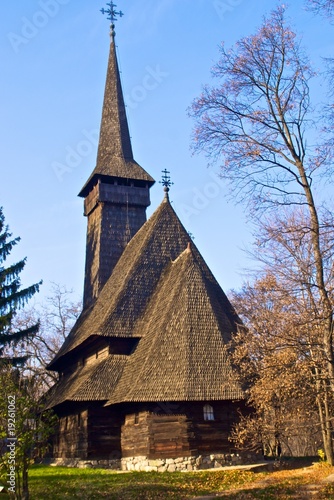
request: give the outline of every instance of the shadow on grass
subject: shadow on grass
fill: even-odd
[[[270,500],[295,499],[299,498],[305,500],[305,496],[297,497],[295,489],[282,487],[276,485],[264,488],[242,489],[237,492],[228,492],[228,494],[220,496],[216,496],[216,500],[226,500],[227,497],[230,500],[250,500],[254,499],[261,500]]]
[[[284,457],[280,460],[274,459],[267,459],[264,463],[265,465],[252,469],[255,474],[259,472],[266,472],[285,471],[302,469],[310,467],[314,464],[319,462],[319,457]]]
[[[309,457],[283,457],[279,460],[274,460],[268,459],[267,462],[269,464],[275,465],[281,470],[287,470],[294,469],[294,470],[302,468],[309,467],[313,464],[319,462],[319,457],[313,456]]]

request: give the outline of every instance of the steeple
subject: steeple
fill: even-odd
[[[110,35],[111,35],[110,46],[110,50],[107,73],[103,106],[96,166],[88,180],[80,192],[78,196],[86,197],[91,188],[97,181],[100,178],[110,177],[124,179],[133,179],[138,184],[148,183],[150,187],[154,183],[154,179],[134,160],[122,88],[119,69],[116,52],[115,35],[115,26],[112,21]],[[102,9],[102,13],[109,13],[114,22],[116,14],[124,14],[115,12],[114,8],[116,5],[110,2],[108,11]]]
[[[117,58],[115,42],[115,27],[114,23],[117,15],[123,16],[123,12],[116,12],[114,2],[108,2],[108,10],[102,9],[102,13],[108,14],[108,18],[111,22],[111,38],[101,124],[96,166],[78,196],[85,197],[85,214],[88,218],[84,296],[84,308],[93,303],[112,272],[128,241],[146,221],[146,208],[150,205],[149,188],[154,184],[154,179],[134,160]]]
[[[111,31],[111,41],[106,84],[100,135],[100,141],[97,160],[97,168],[101,170],[105,167],[111,167],[112,159],[116,157],[129,161],[134,161],[123,95],[120,78],[118,63],[116,55],[115,32]]]

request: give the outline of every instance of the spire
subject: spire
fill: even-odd
[[[97,162],[97,168],[102,168],[111,164],[114,157],[121,158],[127,160],[134,160],[133,155],[123,95],[116,53],[115,38],[114,30],[112,24],[110,51],[104,99]]]
[[[149,189],[154,183],[154,179],[134,160],[116,53],[114,21],[124,14],[115,10],[116,6],[112,1],[107,4],[108,9],[102,9],[102,14],[107,14],[111,25],[111,40],[101,124],[96,166],[78,196],[84,197],[84,214],[87,218],[87,233],[85,279],[84,288],[84,308],[90,307],[94,303],[105,284],[111,275],[116,264],[130,240],[146,221],[146,210],[150,203]]]
[[[105,181],[109,177],[138,181],[143,181],[150,186],[154,183],[154,179],[134,160],[122,88],[116,52],[114,23],[117,15],[123,16],[122,12],[116,12],[114,2],[107,3],[109,10],[102,9],[102,13],[108,14],[108,18],[111,22],[111,34],[110,49],[103,107],[99,141],[96,167],[87,182],[82,189],[78,196],[85,197],[96,183],[98,179],[103,177]]]

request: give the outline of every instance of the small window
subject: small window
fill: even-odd
[[[134,424],[139,424],[139,413],[135,413],[134,422]]]
[[[203,408],[204,420],[209,421],[213,421],[214,419],[214,414],[213,407],[210,405],[205,405]]]

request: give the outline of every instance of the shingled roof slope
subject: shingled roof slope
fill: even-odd
[[[156,211],[129,242],[115,267],[111,276],[101,291],[93,307],[83,313],[70,333],[59,352],[50,364],[49,369],[56,368],[60,359],[77,348],[92,335],[98,335],[108,337],[133,337],[135,324],[144,312],[164,269],[171,260],[175,260],[186,247],[191,238],[181,223],[166,197]],[[138,329],[136,334],[140,335]]]
[[[58,383],[54,385],[46,396],[45,409],[52,408],[66,401],[106,401],[113,392],[121,376],[128,357],[123,355],[110,355],[101,361],[90,365],[80,366],[74,371],[62,377]]]
[[[112,177],[137,180],[146,182],[150,185],[154,184],[154,179],[134,160],[126,113],[116,53],[114,37],[112,35],[108,65],[100,133],[96,167],[86,183],[78,195],[85,197],[88,193],[93,185],[99,177]]]
[[[143,316],[136,326],[136,330],[142,337],[135,352],[131,355],[113,395],[107,404],[126,402],[155,401],[171,401],[220,400],[243,399],[244,394],[231,365],[227,344],[237,327],[234,321],[237,317],[230,303],[198,252],[188,249],[181,254],[166,270]]]

